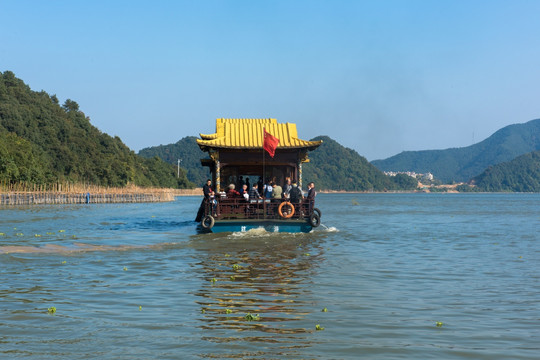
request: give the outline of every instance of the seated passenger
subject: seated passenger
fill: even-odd
[[[229,190],[227,192],[227,198],[231,199],[234,198],[240,198],[241,196],[241,194],[237,191],[235,190],[235,186],[234,184],[230,184],[229,186]]]

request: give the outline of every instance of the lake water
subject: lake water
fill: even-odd
[[[540,359],[540,194],[320,194],[317,198],[323,225],[310,234],[277,234],[262,232],[197,235],[193,221],[201,197],[183,197],[172,203],[38,206],[0,209],[0,358],[13,359],[153,359],[231,359]],[[253,321],[245,319],[251,313]]]

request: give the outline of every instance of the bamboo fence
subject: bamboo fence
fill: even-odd
[[[28,184],[20,183],[16,184],[0,183],[0,205],[23,205],[46,204],[74,204],[97,203],[130,203],[153,202],[161,202],[174,201],[175,196],[186,195],[196,195],[195,189],[179,189],[144,188],[131,185],[122,188],[104,187],[92,185],[61,183],[45,185]],[[202,194],[202,191],[198,190],[197,193]]]

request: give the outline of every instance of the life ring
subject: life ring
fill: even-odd
[[[206,215],[201,222],[202,229],[209,230],[214,226],[215,222],[215,219],[210,215]]]
[[[295,209],[293,205],[290,202],[286,201],[280,204],[278,208],[278,212],[281,217],[286,219],[290,218],[294,215],[295,211]],[[282,211],[282,209],[284,205],[288,205],[289,206],[291,210],[289,213],[285,214]]]
[[[318,227],[320,224],[320,219],[319,215],[315,212],[314,212],[310,215],[309,220],[309,224],[313,227]]]

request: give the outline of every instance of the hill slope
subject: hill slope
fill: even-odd
[[[181,161],[181,167],[186,169],[188,180],[192,182],[198,186],[202,186],[210,175],[207,167],[202,167],[201,164],[200,159],[208,157],[206,153],[202,152],[196,142],[197,137],[191,136],[183,138],[174,144],[162,145],[145,148],[139,151],[138,155],[147,158],[152,158],[156,156],[171,164],[176,165],[179,158]]]
[[[348,191],[373,191],[396,190],[409,190],[417,188],[417,181],[406,175],[402,175],[394,177],[388,177],[374,166],[368,162],[366,158],[361,156],[354,150],[344,147],[332,139],[326,136],[320,136],[310,140],[324,140],[317,150],[309,153],[310,162],[303,165],[303,176],[304,182],[314,181],[319,189],[341,190]]]
[[[33,91],[10,71],[0,72],[0,181],[13,183],[20,182],[35,184],[47,184],[57,182],[69,182],[88,183],[105,186],[124,186],[129,183],[141,186],[180,187],[187,187],[191,185],[183,175],[177,180],[175,168],[158,158],[146,159],[138,156],[132,151],[117,137],[112,137],[100,131],[92,125],[84,113],[80,111],[77,102],[68,99],[61,107],[55,95],[51,96],[44,91],[38,92]]]
[[[490,166],[511,160],[523,154],[538,150],[540,150],[540,118],[523,124],[510,125],[499,130],[483,141],[467,147],[442,150],[410,151],[403,152],[387,159],[371,161],[373,165],[384,171],[414,171],[420,173],[430,172],[437,178],[445,182],[466,182],[483,171]]]
[[[493,191],[500,192],[506,191],[515,192],[540,192],[540,151],[535,151],[518,157],[511,161],[498,164],[494,166],[490,167],[481,174],[472,179],[472,183],[477,186],[477,190],[489,192]]]

